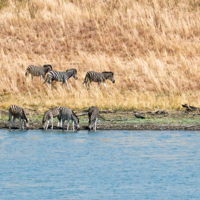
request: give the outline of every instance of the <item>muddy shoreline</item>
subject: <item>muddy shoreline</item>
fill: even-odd
[[[130,111],[101,111],[100,114],[105,120],[101,119],[98,121],[97,128],[99,130],[200,130],[200,112],[190,112],[188,113],[184,110],[162,111],[164,110],[152,111],[138,111],[132,110]],[[42,121],[43,113],[37,113],[34,111],[28,110],[27,114],[29,118],[29,130],[37,130],[42,129]],[[0,109],[0,129],[9,129],[8,112]],[[87,115],[79,116],[80,124],[80,130],[88,130],[88,119]],[[57,127],[57,119],[54,118],[54,129],[63,130],[59,127]],[[76,111],[76,115],[81,115],[82,111]],[[18,119],[16,119],[16,126],[19,127]],[[65,121],[65,129],[67,123]],[[70,131],[72,127],[70,124]],[[49,125],[49,129],[51,128]]]

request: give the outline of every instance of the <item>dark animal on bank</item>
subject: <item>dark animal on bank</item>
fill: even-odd
[[[38,67],[33,65],[29,65],[26,70],[25,76],[25,80],[26,78],[29,74],[31,74],[31,78],[33,81],[33,76],[40,76],[40,81],[42,77],[45,81],[45,76],[48,72],[52,70],[52,66],[50,65],[43,65],[42,67]]]
[[[52,122],[51,129],[53,129],[53,118],[56,117],[57,117],[58,121],[58,126],[60,125],[61,127],[61,120],[60,111],[60,107],[58,106],[56,107],[55,107],[45,112],[44,115],[42,122],[43,124],[43,129],[48,129],[49,121],[51,118],[51,124]]]
[[[76,129],[79,129],[80,125],[79,127],[79,120],[75,113],[73,112],[74,111],[66,107],[62,107],[60,112],[61,116],[62,126],[64,131],[64,123],[66,119],[67,121],[67,130],[69,130],[69,123],[71,119],[73,123],[73,131],[74,129],[74,125],[75,123]]]
[[[67,87],[69,90],[68,83],[68,79],[73,76],[76,81],[78,79],[77,74],[77,70],[75,69],[68,69],[70,70],[66,70],[66,72],[62,72],[52,71],[48,72],[47,76],[44,82],[45,84],[46,82],[47,81],[50,86],[51,90],[52,89],[51,84],[53,80],[60,82],[62,82],[62,87],[65,82]]]
[[[16,129],[15,120],[17,118],[19,118],[19,123],[20,127],[19,127],[21,131],[21,127],[23,130],[25,126],[26,129],[29,129],[29,124],[28,119],[26,115],[26,113],[24,109],[15,105],[11,105],[13,106],[10,106],[9,111],[9,129],[11,129],[11,121],[13,116],[13,124]]]
[[[89,124],[88,126],[90,131],[92,128],[95,132],[96,130],[97,123],[99,116],[99,111],[97,107],[93,106],[91,106],[88,111],[88,114]]]
[[[200,111],[200,108],[192,106],[186,105],[188,104],[184,104],[181,106],[186,108],[186,112],[189,112]]]
[[[114,73],[112,72],[105,72],[99,73],[92,71],[88,71],[86,74],[83,84],[85,84],[86,88],[88,88],[89,90],[91,82],[97,82],[99,86],[102,81],[103,83],[106,88],[106,82],[105,84],[106,79],[108,79],[113,83],[115,83],[114,77]]]
[[[135,113],[134,114],[134,115],[136,118],[145,119],[145,117],[139,114]]]

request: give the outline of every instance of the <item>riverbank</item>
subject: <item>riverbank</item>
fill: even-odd
[[[104,119],[100,118],[97,125],[97,130],[200,130],[200,113],[196,112],[187,113],[185,110],[179,110],[165,111],[161,110],[155,111],[142,111],[130,110],[128,111],[101,111],[100,114]],[[29,129],[42,129],[42,121],[43,113],[36,113],[32,111],[28,110],[27,114],[29,118]],[[80,125],[80,130],[88,130],[88,115],[82,115],[85,111],[76,111],[76,114],[79,115]],[[0,129],[8,129],[9,127],[8,116],[8,112],[1,110],[0,113]],[[57,127],[57,120],[58,119],[54,118],[54,129],[60,129],[60,127]],[[17,118],[16,123],[17,127],[19,127],[18,120]],[[67,123],[65,120],[65,129]],[[72,129],[71,123],[69,128]]]

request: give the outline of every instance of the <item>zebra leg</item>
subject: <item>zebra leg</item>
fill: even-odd
[[[65,82],[68,89],[69,89],[68,85],[68,81],[66,80]]]
[[[74,130],[74,120],[73,122],[73,132]]]
[[[94,127],[95,133],[96,131],[97,122],[98,118],[96,118]]]
[[[51,119],[52,124],[51,129],[53,129],[53,116]]]
[[[88,91],[90,88],[90,81],[88,81],[87,86]]]
[[[64,131],[64,120],[62,119],[61,118],[62,122],[62,128]]]
[[[52,90],[51,82],[48,82],[48,84],[51,90]]]
[[[19,117],[19,123],[20,127],[19,127],[21,131],[22,126],[21,128],[21,117]]]
[[[49,124],[49,120],[48,119],[46,129],[48,129]]]
[[[29,74],[28,70],[27,72],[26,70],[25,77],[25,81],[26,83],[26,79]]]
[[[60,125],[60,122],[59,117],[57,117],[58,121],[57,127],[61,126]]]
[[[108,89],[106,87],[106,83],[105,82],[103,83],[106,89]]]
[[[12,116],[9,112],[9,129],[11,129],[11,124]]]
[[[13,115],[13,124],[16,129],[15,121],[15,117]]]
[[[68,120],[67,127],[67,132],[69,129],[69,118]]]
[[[22,124],[22,128],[24,131],[25,120],[22,120],[21,118]]]
[[[33,82],[33,75],[31,73],[31,78]]]
[[[40,78],[41,82],[43,77],[44,81],[45,79],[45,75],[41,75]]]
[[[60,117],[57,117],[58,121],[58,125],[56,126],[61,127],[62,127],[62,121]]]

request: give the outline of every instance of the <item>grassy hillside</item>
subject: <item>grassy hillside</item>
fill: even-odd
[[[84,0],[36,0],[32,1],[22,0],[0,0],[0,67],[1,71],[0,80],[0,108],[6,109],[12,104],[43,111],[45,109],[57,105],[70,107],[74,109],[80,109],[95,105],[100,108],[121,109],[129,109],[133,108],[144,109],[153,109],[158,107],[164,109],[179,108],[184,103],[200,106],[200,83],[199,79],[200,71],[200,3],[196,0],[140,0],[136,1],[130,0],[112,0],[108,1]],[[61,83],[54,83],[52,92],[36,76],[33,81],[28,77],[25,84],[24,76],[26,68],[30,64],[41,66],[45,64],[51,64],[54,70],[61,71],[75,67],[78,71],[78,81],[70,77],[69,82],[70,90],[61,87]],[[92,83],[91,90],[86,90],[82,83],[88,70],[100,72],[105,71],[114,71],[116,83],[107,82],[107,91],[102,84],[99,88],[96,83]]]

